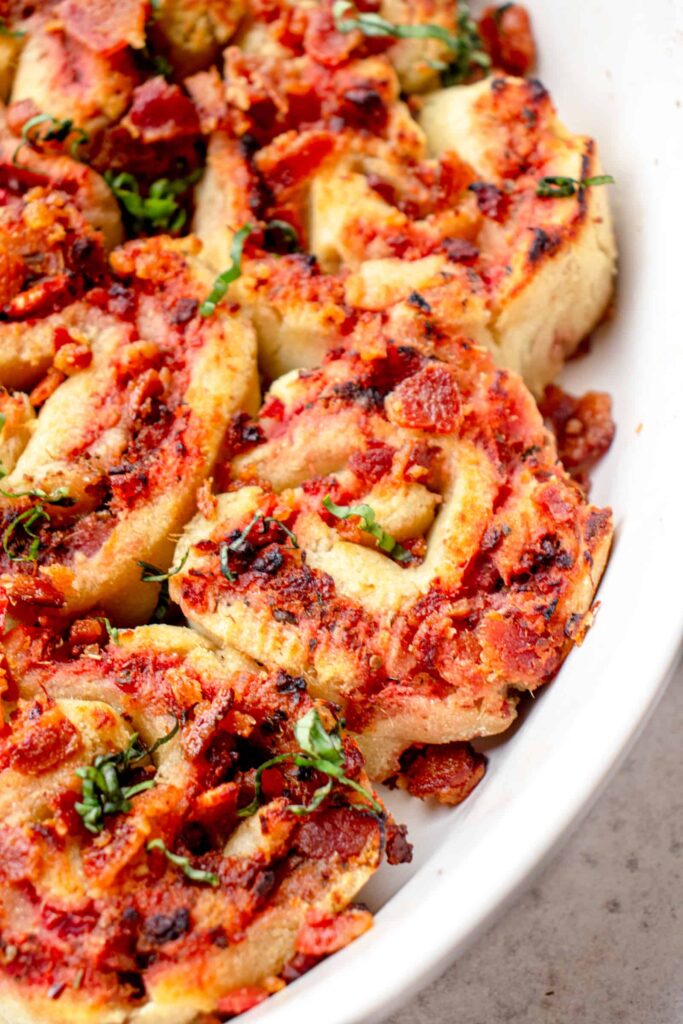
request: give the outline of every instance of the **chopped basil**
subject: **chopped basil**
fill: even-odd
[[[200,315],[204,317],[211,316],[215,311],[218,304],[225,295],[230,284],[239,278],[242,272],[241,263],[244,245],[248,236],[256,229],[248,222],[236,232],[233,238],[230,253],[232,262],[230,266],[216,278],[212,290],[199,308]]]
[[[163,853],[168,861],[181,869],[185,876],[194,881],[210,885],[214,887],[219,886],[220,881],[217,875],[211,872],[194,868],[191,865],[188,857],[175,854],[168,850],[163,840],[159,838],[149,841],[146,848],[148,851],[159,850]]]
[[[230,569],[229,558],[231,552],[237,552],[243,549],[251,530],[260,521],[264,529],[269,523],[276,524],[284,532],[291,542],[293,548],[297,549],[299,545],[295,534],[278,519],[270,516],[264,516],[263,512],[257,511],[250,521],[237,538],[230,542],[222,541],[219,546],[219,560],[221,573],[228,582],[235,582],[238,574]]]
[[[37,531],[43,522],[50,522],[50,514],[45,505],[61,505],[66,506],[74,503],[68,494],[67,488],[62,487],[48,493],[38,487],[18,492],[12,492],[0,489],[0,495],[9,499],[19,499],[27,497],[40,499],[37,503],[13,517],[3,531],[1,540],[4,551],[11,561],[36,561],[41,544]],[[20,528],[29,542],[27,554],[23,555],[17,552],[18,540],[16,534]]]
[[[474,64],[487,70],[491,64],[490,58],[485,51],[474,22],[465,3],[459,1],[457,21],[459,31],[455,34],[438,24],[394,24],[375,12],[357,12],[355,17],[346,17],[347,13],[354,9],[354,4],[347,0],[336,0],[332,9],[336,30],[346,34],[358,29],[366,37],[379,37],[437,39],[446,45],[455,55],[449,65],[438,66],[437,70],[448,70],[451,85],[466,77]]]
[[[548,176],[541,178],[537,185],[536,193],[538,197],[549,198],[561,198],[573,196],[578,190],[588,187],[616,183],[612,175],[599,175],[583,179],[561,176]]]
[[[250,804],[238,811],[238,817],[248,817],[256,813],[261,803],[262,791],[262,775],[267,769],[283,762],[290,761],[298,767],[313,769],[328,776],[328,781],[316,790],[310,803],[306,805],[289,805],[287,809],[298,816],[310,814],[321,804],[331,791],[335,780],[363,795],[377,813],[383,813],[382,807],[368,790],[344,774],[344,754],[338,725],[328,734],[317,711],[314,707],[296,722],[294,733],[302,754],[290,752],[275,756],[264,763],[257,769],[254,781],[254,797]]]
[[[1,413],[0,414],[0,432],[2,432],[7,421],[6,418],[5,414]]]
[[[142,568],[141,581],[149,583],[160,583],[160,589],[157,604],[153,614],[153,621],[160,622],[164,619],[170,603],[168,580],[181,571],[189,556],[189,549],[177,566],[173,566],[166,572],[147,562],[140,560],[136,562]]]
[[[113,626],[109,618],[105,616],[102,616],[97,619],[104,624],[108,637],[113,643],[118,644],[120,643],[120,631],[117,627]]]
[[[300,245],[298,235],[296,231],[292,225],[286,221],[275,219],[266,223],[264,230],[264,245],[266,249],[271,250],[283,247],[290,253],[300,251]]]
[[[151,564],[141,560],[137,560],[137,564],[142,568],[141,579],[142,582],[164,582],[181,571],[185,564],[189,555],[189,551],[187,551],[177,566],[173,566],[165,572]]]
[[[99,755],[91,766],[76,768],[76,774],[82,781],[82,801],[75,804],[75,808],[87,830],[98,835],[104,828],[104,815],[130,812],[131,806],[130,802],[133,797],[153,787],[156,783],[154,777],[130,786],[121,786],[122,777],[127,770],[148,758],[162,745],[170,741],[179,731],[179,721],[175,717],[175,723],[169,733],[161,737],[149,749],[140,742],[138,732],[131,735],[127,748],[114,754]]]
[[[375,513],[371,506],[364,504],[349,506],[341,506],[334,503],[329,495],[322,502],[323,506],[333,515],[337,518],[345,520],[352,516],[357,516],[360,520],[360,529],[370,534],[376,538],[380,549],[397,561],[404,562],[410,558],[410,552],[404,548],[388,533],[376,521]]]
[[[180,230],[185,223],[187,215],[176,198],[188,190],[201,176],[202,170],[198,168],[186,176],[174,179],[160,178],[151,183],[146,196],[142,196],[138,182],[132,173],[107,171],[104,176],[111,190],[124,210],[132,219],[136,231],[151,228],[174,232]]]
[[[89,141],[89,136],[82,128],[75,126],[71,118],[59,119],[47,114],[37,114],[26,121],[22,129],[22,140],[15,149],[12,160],[16,166],[23,166],[18,164],[18,155],[23,146],[28,145],[35,149],[39,149],[42,144],[49,142],[65,142],[70,135],[74,136],[69,146],[69,153],[74,159],[78,159],[77,150],[79,146]],[[52,125],[45,131],[39,131],[41,125]]]

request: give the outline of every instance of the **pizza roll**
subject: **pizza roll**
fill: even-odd
[[[234,651],[216,652],[184,627],[152,626],[118,633],[109,642],[99,619],[76,621],[66,641],[48,631],[16,629],[7,636],[6,724],[0,743],[0,838],[3,884],[0,899],[0,1017],[7,1021],[198,1024],[255,1004],[326,954],[346,944],[372,925],[369,912],[346,907],[378,866],[384,851],[393,860],[410,856],[402,829],[392,824],[374,795],[355,745],[342,735],[331,709],[308,698],[300,681],[281,672],[268,674]]]
[[[425,98],[420,118],[431,153],[441,156],[451,151],[470,164],[481,180],[473,186],[485,219],[477,240],[489,268],[492,348],[498,362],[519,372],[537,394],[554,378],[564,362],[605,315],[612,297],[616,267],[616,249],[606,187],[587,184],[603,174],[595,140],[570,133],[559,120],[545,87],[535,80],[495,77],[473,85],[440,90]],[[540,195],[546,178],[550,178],[548,195]],[[557,190],[557,178],[566,185]]]
[[[616,257],[605,186],[594,182],[601,170],[594,141],[570,134],[560,125],[547,92],[538,82],[499,77],[438,92],[425,98],[419,129],[393,91],[377,92],[378,129],[352,128],[335,135],[316,128],[298,135],[286,132],[249,155],[227,136],[211,145],[208,172],[198,194],[196,226],[210,262],[227,265],[233,232],[246,222],[260,228],[282,217],[292,226],[305,259],[267,257],[257,252],[264,244],[255,237],[232,293],[252,314],[259,333],[263,366],[271,377],[299,366],[315,366],[363,314],[417,305],[439,325],[457,329],[491,350],[498,364],[519,372],[538,395],[604,314],[611,297]],[[264,181],[268,202],[261,200]]]
[[[417,745],[446,744],[502,732],[514,721],[517,691],[533,690],[550,679],[591,622],[591,603],[606,561],[612,532],[610,510],[592,507],[564,471],[530,393],[513,373],[495,369],[489,355],[463,338],[442,345],[443,362],[381,328],[354,348],[332,352],[322,368],[290,373],[273,384],[255,425],[239,419],[233,429],[234,460],[226,477],[230,488],[187,526],[174,557],[185,562],[171,581],[171,593],[191,623],[217,643],[228,643],[264,663],[304,677],[312,694],[338,702],[364,753],[371,778],[384,779],[403,769],[402,754]]]
[[[0,579],[16,604],[34,600],[66,615],[98,605],[124,624],[141,620],[154,609],[158,586],[140,581],[140,560],[164,569],[170,564],[174,535],[194,510],[196,489],[210,472],[231,416],[239,409],[254,409],[258,399],[254,333],[241,317],[222,307],[206,319],[197,310],[210,288],[212,276],[195,261],[196,243],[160,237],[131,243],[112,255],[114,276],[108,288],[92,289],[85,298],[41,322],[24,324],[22,338],[28,346],[34,334],[51,336],[56,351],[51,371],[58,386],[42,405],[32,437],[3,484],[0,512],[2,542]]]

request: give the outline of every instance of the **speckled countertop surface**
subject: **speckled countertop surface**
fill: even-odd
[[[553,862],[495,925],[441,978],[390,1019],[389,1024],[614,1024],[683,1024],[683,663],[654,715],[622,769]]]

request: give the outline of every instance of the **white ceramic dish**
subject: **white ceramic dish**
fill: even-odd
[[[551,92],[568,127],[598,137],[605,167],[618,181],[611,193],[622,251],[617,316],[597,337],[591,354],[569,367],[564,379],[570,390],[605,389],[613,395],[618,431],[614,446],[594,477],[592,498],[614,507],[617,535],[612,558],[600,589],[601,611],[582,649],[574,651],[558,677],[525,712],[523,728],[491,746],[488,775],[470,799],[457,809],[437,810],[391,793],[388,801],[399,820],[407,821],[415,848],[413,865],[381,871],[363,896],[378,913],[373,931],[247,1016],[265,1024],[359,1024],[382,1019],[463,949],[525,880],[591,800],[643,722],[661,690],[675,658],[683,625],[681,594],[683,507],[683,289],[680,235],[683,229],[683,7],[681,0],[620,0],[531,0],[530,7],[541,57],[538,75]]]

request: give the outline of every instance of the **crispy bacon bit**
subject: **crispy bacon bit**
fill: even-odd
[[[168,83],[160,76],[147,81],[134,90],[132,106],[125,120],[127,126],[134,137],[138,137],[145,143],[156,143],[184,138],[199,134],[200,130],[199,120],[194,106],[178,85]]]
[[[405,753],[402,760],[402,771],[397,783],[412,795],[423,799],[431,797],[444,804],[455,805],[463,801],[483,778],[487,763],[483,756],[475,752],[468,743],[452,743],[447,745],[437,746],[430,745],[418,751],[412,750]]]
[[[87,4],[74,0],[63,0],[56,6],[56,12],[61,19],[66,31],[85,46],[99,54],[108,56],[127,46],[139,49],[145,45],[145,22],[147,7],[145,0],[116,0],[115,4],[107,0],[88,0]]]
[[[43,405],[65,379],[65,374],[57,368],[53,366],[48,371],[44,378],[34,387],[29,396],[29,400],[32,405],[37,408]]]
[[[0,582],[11,606],[16,607],[36,605],[47,608],[61,608],[65,602],[65,597],[51,581],[41,576],[36,576],[25,573],[16,572],[11,575],[5,575],[0,578]]]
[[[89,617],[77,620],[72,625],[69,631],[69,642],[72,647],[82,647],[94,644],[98,644],[106,642],[107,634],[105,623],[101,619]]]
[[[483,182],[475,182],[469,185],[469,190],[475,194],[479,210],[485,216],[499,222],[505,219],[509,205],[509,198],[495,184]]]
[[[267,999],[270,993],[262,988],[252,987],[244,987],[234,991],[220,999],[217,1008],[218,1013],[232,1016],[236,1016],[243,1013],[256,1006]]]
[[[309,910],[304,924],[297,935],[296,942],[296,951],[305,955],[319,957],[331,954],[346,946],[372,927],[373,917],[367,910],[352,908],[335,916],[319,910]]]
[[[374,817],[345,807],[329,809],[304,821],[297,838],[297,845],[303,854],[314,859],[326,859],[335,851],[344,859],[359,855],[367,844],[373,832],[378,831],[378,823]]]
[[[257,154],[256,163],[269,188],[280,195],[303,184],[324,162],[336,149],[337,141],[335,135],[328,131],[314,131],[298,132],[292,131],[279,136],[276,141]]]
[[[13,725],[13,731],[4,748],[0,753],[0,766],[9,766],[20,772],[31,775],[37,775],[51,770],[67,759],[80,748],[80,739],[77,730],[57,706],[47,707],[37,701],[23,709],[18,720]]]
[[[491,56],[493,65],[513,75],[525,76],[532,70],[536,62],[536,48],[529,15],[524,6],[514,3],[499,5],[492,5],[485,8],[479,22],[479,31],[485,46]]]
[[[184,80],[184,84],[194,104],[198,117],[202,134],[209,134],[217,129],[227,114],[227,108],[223,83],[216,68],[212,67],[207,71],[201,71]]]
[[[61,346],[56,352],[53,363],[55,369],[67,376],[72,375],[88,367],[92,362],[92,352],[86,344],[72,342]]]
[[[615,426],[611,413],[611,398],[607,393],[591,391],[580,397],[574,397],[553,384],[546,388],[539,407],[546,423],[555,434],[560,458],[570,475],[584,488],[588,488],[590,471],[610,448],[615,432]]]
[[[379,441],[370,441],[366,450],[351,453],[347,466],[362,480],[368,483],[375,483],[388,473],[391,469],[395,450],[392,446]]]
[[[429,365],[398,385],[386,400],[387,414],[390,420],[400,426],[426,430],[437,433],[447,433],[455,429],[460,419],[460,401],[457,387],[451,370],[443,365]]]
[[[407,863],[412,862],[413,850],[413,846],[407,839],[407,827],[402,824],[397,824],[392,821],[388,821],[386,828],[386,854],[387,862],[392,865]]]

